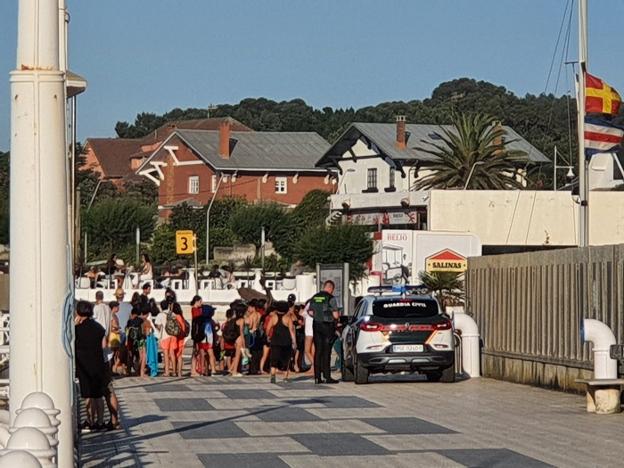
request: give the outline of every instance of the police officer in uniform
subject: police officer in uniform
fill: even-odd
[[[324,383],[338,383],[338,380],[332,379],[330,371],[330,364],[332,345],[335,339],[336,321],[340,316],[336,299],[333,295],[335,285],[333,281],[328,280],[323,283],[323,289],[312,297],[309,301],[308,306],[308,312],[313,318],[313,338],[315,349],[314,365],[315,383],[319,384]]]

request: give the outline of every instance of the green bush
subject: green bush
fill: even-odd
[[[350,263],[350,279],[359,279],[364,275],[365,264],[370,258],[373,252],[373,243],[366,226],[348,225],[326,226],[322,225],[307,230],[297,242],[294,249],[295,259],[300,260],[309,267],[315,267],[317,263]]]
[[[135,243],[135,233],[138,226],[141,231],[141,236],[143,240],[151,238],[154,229],[156,216],[156,207],[146,206],[138,201],[124,197],[105,199],[93,205],[89,211],[85,210],[83,217],[83,226],[88,235],[89,258],[95,256],[106,257],[112,253],[126,249]]]
[[[284,210],[278,205],[274,203],[263,203],[263,204],[243,206],[236,210],[230,220],[230,228],[242,243],[252,243],[259,247],[261,242],[261,230],[264,225],[267,240],[273,240],[273,237],[278,231],[287,221],[287,216]]]

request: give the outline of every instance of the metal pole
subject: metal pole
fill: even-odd
[[[588,196],[586,175],[587,173],[587,161],[585,155],[584,132],[585,108],[585,84],[586,86],[585,72],[587,68],[587,4],[586,0],[579,0],[579,69],[577,100],[578,120],[578,145],[579,149],[578,158],[579,180],[579,199],[580,203],[579,224],[579,246],[582,247],[589,245],[588,205]]]
[[[64,307],[70,292],[68,222],[58,222],[67,218],[66,160],[67,156],[65,112],[66,96],[64,73],[60,69],[59,0],[19,0],[16,71],[11,72],[11,185],[10,190],[11,224],[10,305],[11,313],[10,368],[10,398],[11,424],[25,396],[34,391],[46,392],[60,411],[58,466],[74,466],[73,451],[72,367],[73,363],[71,338],[72,330],[66,327],[72,323],[66,313],[73,312]]]
[[[197,244],[197,235],[193,235],[193,251],[194,255],[195,281],[195,294],[198,295],[198,291],[199,289],[198,284],[199,280],[198,265]]]
[[[101,184],[104,179],[103,178],[99,178],[95,188],[88,205],[87,208],[87,213],[89,212],[94,201]]]
[[[206,258],[206,266],[210,265],[209,264],[209,258],[210,252],[209,248],[210,230],[210,212],[215,199],[217,194],[223,178],[223,174],[221,174],[219,178],[218,182],[210,202],[207,208],[206,215]]]
[[[483,161],[476,161],[472,166],[467,179],[464,187],[463,190],[466,190],[469,184],[471,178],[473,174],[474,170],[477,165],[481,165],[484,164]]]
[[[263,225],[261,228],[261,266],[263,271],[264,271],[265,263],[265,243],[266,239],[265,234],[265,229]]]
[[[554,151],[554,160],[553,179],[553,190],[556,191],[557,191],[557,184],[556,180],[557,176],[557,148],[555,144]]]
[[[136,265],[138,266],[140,262],[140,246],[141,236],[140,227],[138,226],[137,225],[135,233],[136,247]]]

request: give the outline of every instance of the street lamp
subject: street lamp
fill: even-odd
[[[471,178],[473,174],[474,170],[477,165],[482,165],[486,163],[483,161],[476,161],[472,166],[465,184],[463,190],[466,190],[469,184]]]
[[[206,215],[206,256],[205,258],[207,266],[209,263],[209,258],[210,250],[209,252],[210,229],[210,212],[215,199],[224,176],[222,172],[219,176],[219,179],[210,202],[207,208]]]
[[[573,166],[557,166],[558,151],[556,145],[554,148],[554,156],[553,179],[553,190],[557,192],[557,169],[568,169],[566,176],[570,180],[574,178]]]

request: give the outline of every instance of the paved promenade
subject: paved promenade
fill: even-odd
[[[583,397],[487,379],[476,379],[451,384],[429,383],[414,380],[390,383],[384,379],[365,386],[344,383],[317,387],[308,379],[272,386],[266,377],[164,378],[153,379],[126,378],[115,382],[121,404],[124,431],[84,435],[82,445],[82,461],[88,467],[102,466],[259,467],[426,467],[495,466],[540,467],[552,465],[569,467],[622,466],[624,457],[624,415],[598,416],[585,413]]]

